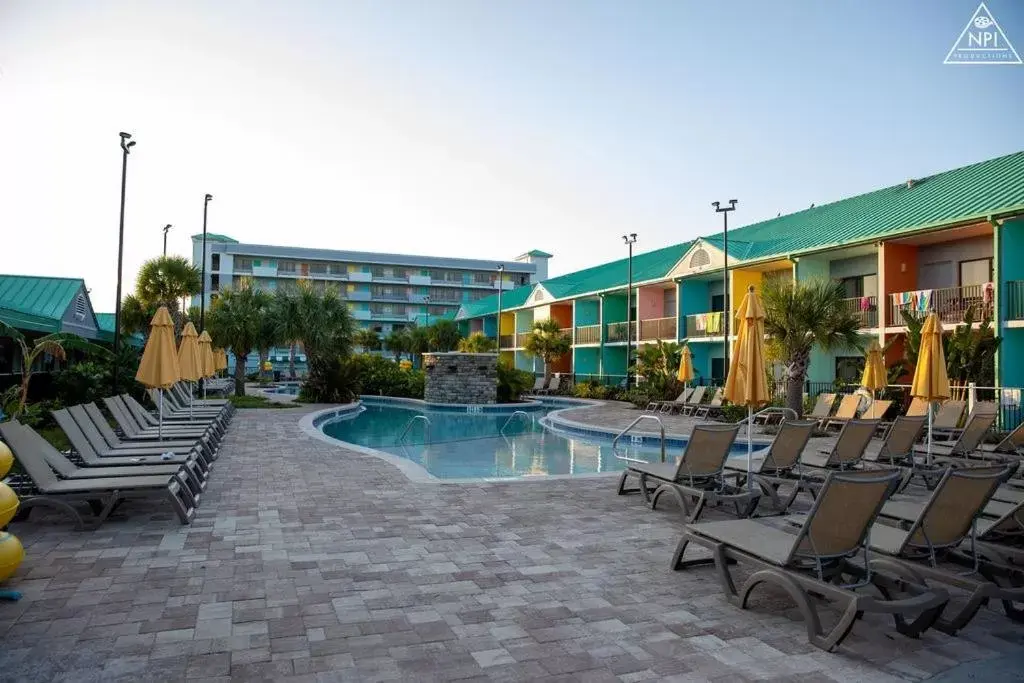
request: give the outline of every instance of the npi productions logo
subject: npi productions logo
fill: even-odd
[[[944,64],[964,64],[997,65],[1001,64],[1020,65],[1022,60],[985,4],[981,3],[947,55]]]

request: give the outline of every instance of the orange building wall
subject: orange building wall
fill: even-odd
[[[890,294],[895,293],[915,290],[917,283],[917,247],[913,245],[907,245],[883,243],[880,248],[882,265],[884,272],[883,284],[884,290],[880,298],[879,304],[885,316],[886,325],[896,325],[900,322],[890,320],[891,300]]]
[[[561,328],[570,328],[573,326],[572,317],[573,317],[571,305],[563,304],[554,304],[550,306],[550,318],[558,322]]]

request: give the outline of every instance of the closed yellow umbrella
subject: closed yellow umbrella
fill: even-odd
[[[927,463],[931,465],[932,429],[932,406],[934,402],[948,399],[951,395],[942,340],[943,328],[937,313],[933,312],[927,318],[921,331],[918,358],[911,389],[911,395],[928,402],[928,432]]]
[[[192,384],[202,378],[201,360],[199,355],[198,338],[197,332],[192,322],[188,322],[184,327],[178,349],[178,356],[181,378],[189,382],[189,400],[190,418],[192,417],[193,395]]]
[[[695,375],[692,360],[692,355],[687,345],[684,345],[681,354],[680,363],[677,375],[678,380],[687,384],[693,380]]]
[[[173,322],[166,307],[161,306],[152,319],[150,334],[135,379],[148,388],[154,388],[158,390],[159,402],[158,438],[162,438],[162,392],[180,379],[180,370],[175,347]]]
[[[208,332],[204,330],[198,337],[198,343],[200,366],[200,373],[203,378],[212,378],[216,372],[215,361],[212,346],[212,340]],[[206,398],[207,382],[203,383],[203,397]]]
[[[753,409],[770,401],[765,363],[764,332],[765,311],[752,285],[750,287],[737,309],[736,318],[738,331],[724,390],[724,398],[735,405],[746,405],[748,409],[747,446],[748,487],[753,488],[753,481],[751,476],[752,462],[752,427]]]
[[[872,393],[886,388],[887,384],[887,373],[882,355],[882,351],[876,339],[871,344],[867,352],[865,366],[860,385]]]
[[[218,371],[222,371],[227,369],[227,358],[225,350],[222,348],[218,348],[215,352],[215,369]]]

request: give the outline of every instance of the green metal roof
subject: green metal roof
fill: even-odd
[[[115,313],[95,313],[97,324],[99,331],[99,337],[101,341],[111,342],[113,341],[115,325]],[[140,334],[136,333],[128,337],[122,335],[122,339],[134,346],[141,348],[144,344],[144,337]]]
[[[20,329],[44,332],[55,332],[60,330],[62,318],[76,295],[83,289],[84,283],[83,279],[42,277],[14,275],[0,275],[0,319]]]
[[[741,262],[762,261],[945,226],[981,220],[993,215],[1024,213],[1024,155],[1022,151],[929,176],[787,215],[729,230],[729,255]],[[576,297],[625,286],[627,277],[626,258],[540,282],[556,299]],[[634,283],[663,278],[694,243],[688,242],[634,256]],[[496,311],[497,297],[493,295],[466,306],[466,318],[492,314]],[[503,295],[502,308],[509,309],[524,305],[534,285],[527,285]],[[718,248],[722,247],[722,232],[702,238]]]
[[[214,233],[210,233],[208,232],[206,236],[207,242],[217,242],[234,244],[238,244],[240,241],[225,235]],[[192,241],[201,241],[203,237],[202,233],[192,235]]]
[[[525,255],[537,257],[552,258],[553,255],[540,250],[532,250],[528,252]]]

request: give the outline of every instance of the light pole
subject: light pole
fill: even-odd
[[[426,295],[424,298],[425,307],[426,311],[425,316],[425,326],[428,327],[430,326],[430,314],[429,310],[430,296]]]
[[[167,237],[168,233],[172,226],[171,224],[167,224],[163,229],[163,256],[166,257],[167,249]]]
[[[623,239],[628,248],[628,270],[627,293],[627,306],[626,335],[627,339],[626,370],[626,382],[625,387],[628,392],[630,386],[629,364],[632,353],[632,317],[631,313],[632,301],[632,267],[633,245],[637,240],[637,233],[631,233],[628,236],[623,234]]]
[[[735,211],[738,200],[730,198],[728,207],[722,207],[718,201],[712,203],[715,211],[723,214],[723,253],[724,257],[723,284],[723,337],[724,341],[723,372],[728,374],[729,354],[729,321],[730,317],[729,296],[728,238],[728,218],[729,212]]]
[[[497,266],[498,276],[498,281],[497,279],[498,289],[496,331],[497,348],[499,353],[501,349],[500,345],[501,341],[501,321],[502,301],[503,279],[503,275],[505,267],[503,263]]]
[[[207,193],[204,198],[202,249],[201,284],[200,319],[200,334],[205,328],[205,321],[206,263],[207,214],[207,207],[213,196]]]
[[[123,252],[124,221],[126,186],[127,159],[131,148],[137,143],[131,140],[131,133],[120,132],[120,145],[123,152],[121,188],[117,270],[114,335],[113,346],[114,357],[112,379],[112,388],[115,396],[118,392],[118,375],[120,336]]]

